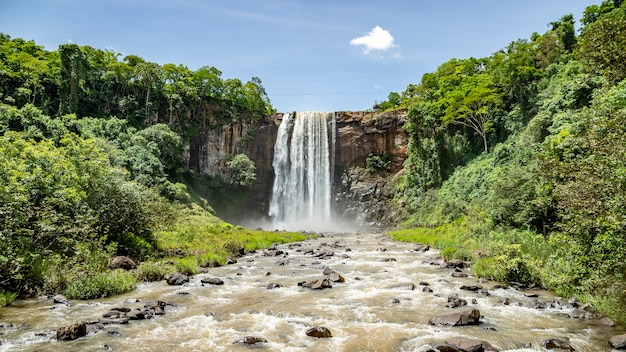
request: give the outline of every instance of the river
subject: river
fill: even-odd
[[[502,288],[495,282],[481,282],[466,268],[469,277],[452,277],[450,269],[442,269],[432,262],[440,262],[437,250],[415,251],[416,245],[393,241],[384,234],[328,234],[299,243],[277,246],[287,255],[265,256],[265,250],[239,257],[236,264],[210,269],[205,273],[192,277],[189,283],[182,286],[170,286],[163,282],[139,284],[137,289],[126,294],[95,301],[71,301],[69,306],[54,304],[49,300],[36,299],[15,301],[12,306],[0,309],[0,351],[205,351],[426,351],[456,336],[487,341],[501,350],[537,351],[545,339],[556,337],[567,338],[577,351],[610,351],[608,341],[611,336],[624,333],[623,329],[603,326],[592,320],[571,319],[568,315],[573,309],[564,298],[562,306],[549,307],[557,297],[546,291],[522,291],[511,288]],[[55,328],[79,321],[97,320],[112,307],[135,307],[152,300],[169,302],[165,315],[121,325],[108,325],[74,341],[55,341]],[[444,306],[453,295],[466,300],[469,307],[478,308],[482,316],[479,325],[453,327],[437,327],[428,324],[430,317],[453,310]],[[318,280],[327,266],[345,277],[345,283],[334,283],[332,288],[316,290],[298,286],[298,282]],[[307,337],[306,330],[314,326],[324,326],[332,332],[332,338]],[[260,336],[268,341],[252,345],[235,343],[246,336]],[[481,285],[489,293],[459,290],[462,285]],[[223,279],[224,285],[203,285],[200,280],[212,277]],[[548,302],[546,309],[536,309],[537,302]],[[138,299],[140,303],[123,303],[128,299]],[[285,286],[268,289],[273,282]],[[328,255],[325,259],[319,256],[324,251]],[[423,292],[426,286],[433,292]]]

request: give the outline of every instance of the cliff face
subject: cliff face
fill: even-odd
[[[408,137],[402,127],[406,121],[406,110],[387,113],[363,112],[336,112],[335,172],[333,178],[333,185],[336,213],[360,224],[387,224],[393,215],[393,206],[390,206],[394,195],[394,184],[396,177],[401,172],[407,149]],[[188,168],[210,175],[222,176],[224,171],[224,158],[229,154],[245,153],[254,161],[257,171],[257,181],[248,205],[256,217],[267,214],[272,190],[274,175],[272,164],[278,128],[285,114],[280,113],[272,115],[252,126],[241,123],[234,123],[217,130],[204,132],[194,138],[187,149]],[[370,155],[391,157],[387,168],[370,172],[365,169],[367,159]]]
[[[225,156],[241,153],[244,151],[246,142],[249,140],[248,135],[252,132],[250,126],[243,122],[236,122],[217,128],[203,131],[192,139],[185,150],[185,157],[189,169],[208,175],[215,176],[224,176]]]
[[[393,222],[397,207],[393,201],[395,194],[394,183],[402,171],[403,163],[407,157],[408,134],[402,128],[407,120],[406,111],[396,111],[384,113],[364,112],[337,112],[337,133],[335,177],[335,198],[337,214],[358,224],[373,226],[385,226]],[[368,157],[379,157],[384,159],[388,155],[390,163],[385,167],[378,169],[374,168],[366,169]]]

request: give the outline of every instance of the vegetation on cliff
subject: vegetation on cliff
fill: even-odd
[[[533,34],[530,39],[520,39],[486,58],[452,59],[442,64],[435,72],[425,74],[419,84],[410,84],[402,94],[394,93],[381,106],[388,108],[407,107],[410,121],[405,127],[411,136],[404,177],[400,184],[406,203],[407,224],[447,224],[436,229],[420,228],[393,233],[398,239],[439,238],[448,255],[476,259],[475,271],[482,276],[551,288],[563,295],[577,297],[626,324],[626,290],[624,172],[626,165],[626,80],[626,3],[608,0],[587,8],[581,21],[582,27],[577,34],[573,15],[567,15],[549,25],[550,29],[544,34]]]
[[[0,306],[8,304],[18,295],[61,292],[75,298],[94,298],[127,291],[135,286],[135,281],[160,278],[166,270],[184,269],[196,273],[200,266],[223,264],[228,256],[235,256],[240,248],[255,249],[263,245],[303,238],[294,234],[251,231],[229,225],[216,218],[208,202],[185,184],[184,143],[201,129],[216,127],[237,120],[253,121],[274,110],[258,78],[243,84],[239,79],[222,79],[219,70],[209,66],[192,71],[181,65],[168,64],[161,66],[132,55],[120,59],[118,53],[65,43],[56,51],[47,51],[33,42],[0,34],[0,243]],[[231,183],[244,187],[254,180],[254,165],[246,158],[235,155],[228,165]],[[116,255],[125,255],[144,262],[134,275],[108,271],[107,260]]]

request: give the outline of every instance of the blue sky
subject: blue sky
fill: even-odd
[[[371,108],[375,102],[385,100],[391,91],[402,92],[409,83],[419,83],[421,76],[451,58],[486,57],[518,38],[529,38],[533,32],[544,33],[550,23],[571,12],[578,21],[586,6],[601,2],[590,0],[533,0],[519,1],[497,0],[414,0],[410,1],[270,0],[0,0],[0,32],[31,40],[51,51],[68,42],[100,48],[112,49],[125,55],[134,54],[152,62],[182,64],[193,70],[203,66],[214,66],[223,72],[222,78],[238,78],[245,82],[255,76],[260,78],[274,106],[281,112],[313,110],[327,111],[360,110]]]

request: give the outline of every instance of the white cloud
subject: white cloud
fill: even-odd
[[[370,51],[377,50],[385,51],[390,48],[394,47],[394,39],[390,32],[384,29],[379,26],[375,26],[367,35],[355,38],[350,41],[350,44],[357,46],[362,45],[364,46],[363,50],[364,54],[368,54]]]

